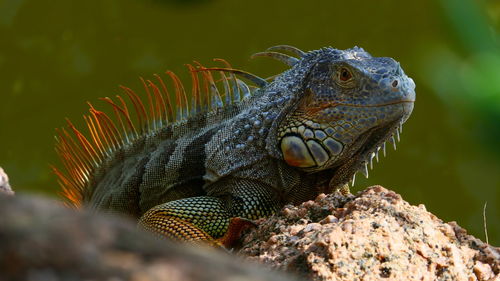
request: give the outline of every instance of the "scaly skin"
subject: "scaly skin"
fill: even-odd
[[[377,58],[356,47],[345,51],[329,48],[304,53],[294,48],[277,46],[274,50],[291,51],[299,55],[298,59],[273,52],[263,53],[292,65],[290,69],[276,77],[273,81],[253,90],[251,95],[243,100],[192,115],[183,120],[151,130],[115,150],[92,169],[80,192],[79,200],[95,209],[129,214],[138,218],[142,226],[160,234],[185,240],[202,240],[229,245],[248,223],[245,219],[251,220],[271,215],[287,203],[299,203],[313,198],[322,192],[329,192],[348,183],[358,170],[363,170],[385,142],[396,133],[412,112],[415,96],[413,80],[405,75],[398,62],[390,58]]]

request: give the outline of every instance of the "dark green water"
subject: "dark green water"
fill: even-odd
[[[0,165],[9,173],[13,187],[19,192],[35,192],[55,196],[58,191],[56,180],[49,170],[49,163],[58,163],[53,148],[54,129],[64,125],[65,116],[81,124],[81,115],[87,111],[86,100],[99,104],[97,97],[117,95],[120,83],[138,89],[140,85],[138,78],[171,69],[187,79],[183,65],[194,59],[210,65],[212,58],[223,57],[238,67],[266,77],[285,69],[274,61],[264,59],[248,60],[251,54],[277,44],[290,44],[308,50],[330,45],[343,50],[357,44],[376,56],[389,56],[398,60],[417,85],[417,100],[413,115],[406,124],[397,152],[389,149],[387,158],[383,158],[367,180],[358,175],[354,192],[372,184],[380,184],[397,191],[412,204],[423,204],[445,221],[456,221],[484,241],[482,206],[488,201],[487,216],[490,243],[500,246],[500,52],[498,46],[500,6],[496,1],[408,1],[390,0],[368,1],[238,1],[232,0],[210,1],[94,0],[78,1],[0,0]]]

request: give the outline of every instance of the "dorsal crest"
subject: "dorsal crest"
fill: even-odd
[[[237,77],[237,75],[249,80],[262,88],[267,82],[261,78],[241,70],[233,69],[227,61],[220,59],[214,61],[222,62],[224,66],[220,67],[207,68],[197,62],[186,65],[191,75],[191,90],[189,94],[178,76],[171,71],[166,71],[170,86],[170,92],[166,81],[159,75],[154,74],[154,79],[150,80],[140,79],[144,89],[144,98],[128,87],[120,86],[124,96],[117,95],[114,99],[107,97],[100,99],[112,107],[113,114],[108,114],[99,110],[89,103],[89,114],[83,116],[85,121],[88,133],[84,134],[67,119],[68,128],[56,129],[56,151],[64,166],[64,171],[52,167],[59,180],[62,190],[62,195],[67,198],[69,204],[77,207],[81,205],[86,185],[89,181],[93,171],[101,165],[103,161],[112,157],[116,151],[134,143],[137,139],[154,134],[166,125],[171,124],[185,120],[191,116],[243,100],[252,93],[251,87]]]

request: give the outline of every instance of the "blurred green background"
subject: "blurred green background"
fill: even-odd
[[[226,58],[235,66],[266,77],[285,70],[279,63],[265,59],[248,60],[250,55],[277,44],[290,44],[306,50],[329,46],[343,49],[358,45],[376,56],[390,56],[400,61],[405,71],[417,83],[417,100],[413,114],[406,124],[397,152],[389,149],[387,158],[383,158],[367,180],[358,175],[354,192],[373,184],[381,184],[398,192],[412,204],[422,204],[445,221],[456,221],[474,235],[484,240],[483,205],[488,202],[486,213],[490,243],[499,247],[500,242],[500,53],[498,32],[500,25],[500,1],[461,0],[429,0],[411,1],[389,0],[367,1],[335,1],[329,0],[307,1],[277,1],[193,0],[189,1],[131,0],[87,0],[83,1],[55,0],[0,0],[0,164],[10,176],[12,185],[17,192],[33,192],[56,196],[58,189],[55,177],[49,170],[49,163],[58,163],[53,148],[54,129],[65,125],[65,116],[81,124],[81,115],[87,112],[86,100],[99,104],[97,97],[117,95],[119,83],[139,90],[139,76],[147,77],[171,69],[184,78],[188,77],[183,65],[195,60],[210,64],[212,58]]]

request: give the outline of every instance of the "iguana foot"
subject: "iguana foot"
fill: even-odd
[[[229,249],[241,238],[242,233],[246,230],[257,226],[253,221],[246,219],[238,217],[231,218],[231,220],[227,231],[224,236],[216,240],[218,244],[219,244]]]

